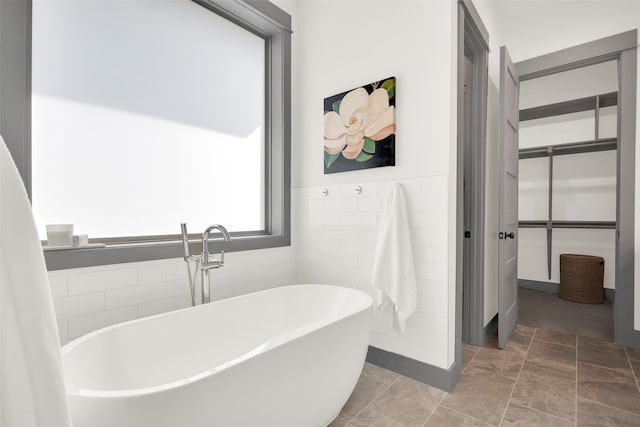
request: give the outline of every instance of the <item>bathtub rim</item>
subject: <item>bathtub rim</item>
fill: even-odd
[[[368,293],[361,290],[339,285],[313,284],[298,284],[294,285],[285,285],[208,303],[167,312],[119,323],[101,328],[84,335],[68,343],[61,348],[61,356],[64,362],[64,357],[76,347],[93,338],[106,332],[133,324],[171,315],[175,315],[188,310],[200,310],[209,308],[213,305],[273,291],[282,288],[297,288],[320,287],[336,289],[345,289],[349,292],[358,293],[363,297],[362,304],[357,305],[357,309],[345,315],[323,319],[303,325],[276,336],[237,357],[215,367],[198,373],[186,378],[168,382],[158,385],[121,390],[109,390],[87,389],[67,382],[65,377],[65,387],[67,395],[82,397],[110,398],[134,397],[154,394],[180,388],[200,381],[238,365],[258,355],[272,351],[293,340],[301,338],[321,328],[358,315],[365,311],[371,310],[373,305],[373,298]]]

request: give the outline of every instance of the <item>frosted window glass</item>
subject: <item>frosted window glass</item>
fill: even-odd
[[[33,206],[41,237],[45,239],[44,226],[48,223],[75,223],[77,232],[97,237],[148,236],[180,233],[179,222],[188,222],[190,232],[200,232],[210,223],[221,223],[233,231],[264,230],[265,223],[265,40],[188,0],[158,1],[51,1],[37,0],[33,2],[32,113]]]

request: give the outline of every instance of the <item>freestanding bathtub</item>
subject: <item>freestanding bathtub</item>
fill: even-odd
[[[324,427],[337,416],[356,384],[366,355],[372,298],[364,292],[342,287],[322,285],[292,285],[269,290],[111,326],[89,334],[64,346],[62,352],[67,390],[74,427],[198,427],[202,426],[235,427]]]

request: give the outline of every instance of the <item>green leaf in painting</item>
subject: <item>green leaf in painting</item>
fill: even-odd
[[[389,79],[382,83],[381,88],[385,89],[388,93],[388,95],[389,99],[393,98],[395,94],[395,84],[396,82],[394,77],[393,79]]]
[[[361,152],[355,160],[359,162],[365,162],[373,158],[373,155],[365,153],[366,152]]]
[[[341,100],[337,100],[339,101],[335,101],[332,105],[333,111],[336,111],[334,112],[339,113],[340,103],[341,105]]]
[[[324,157],[326,168],[328,169],[332,164],[340,155],[340,154],[331,155],[326,152],[324,152]]]
[[[366,137],[365,138],[365,143],[364,141],[363,151],[370,154],[374,154],[375,152],[376,144],[375,146],[375,141],[370,138]]]

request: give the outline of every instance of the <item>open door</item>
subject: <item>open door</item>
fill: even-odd
[[[519,79],[518,75],[505,46],[500,49],[500,134],[499,148],[500,157],[499,166],[499,215],[498,282],[499,293],[498,310],[498,343],[500,348],[504,348],[516,325],[518,314],[517,272],[518,197],[518,171],[519,149],[518,133],[519,123],[518,115]]]

